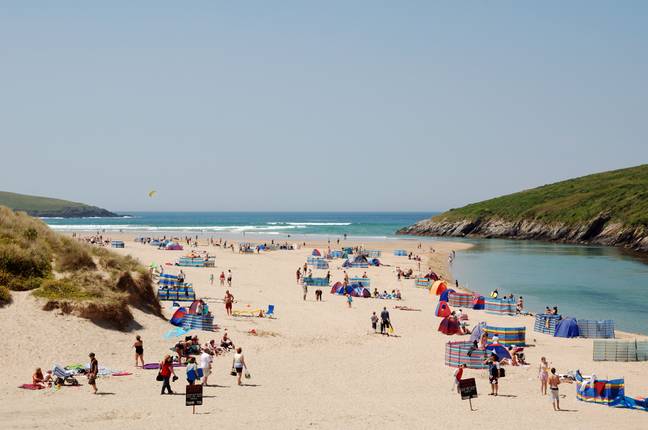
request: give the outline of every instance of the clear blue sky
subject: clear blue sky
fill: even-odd
[[[648,2],[644,1],[461,1],[317,1],[177,1],[45,2],[3,1],[0,5],[0,190],[59,197],[122,210],[439,210],[575,176],[648,162]],[[145,196],[151,188],[159,191],[155,200]]]

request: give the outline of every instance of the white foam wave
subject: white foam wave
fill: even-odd
[[[256,231],[260,232],[282,230],[292,230],[306,227],[288,225],[280,226],[258,226],[254,225],[236,226],[162,226],[140,225],[99,224],[54,224],[49,227],[55,230],[64,230],[95,231],[103,230],[112,231],[124,230],[137,231],[198,231],[215,232],[219,231],[228,232],[252,232]]]
[[[350,222],[269,222],[266,224],[273,225],[281,225],[302,226],[348,226],[353,224]]]

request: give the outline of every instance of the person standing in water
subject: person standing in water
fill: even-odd
[[[142,368],[144,365],[143,352],[144,354],[143,346],[143,342],[140,335],[137,335],[133,347],[135,350],[135,367],[138,367],[138,359],[141,363]]]

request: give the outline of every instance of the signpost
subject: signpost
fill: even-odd
[[[199,384],[197,385],[186,385],[186,406],[193,406],[193,414],[195,414],[195,406],[201,406],[203,403],[203,386]]]
[[[476,382],[474,378],[466,378],[468,379],[463,379],[459,381],[459,392],[461,396],[462,400],[468,399],[470,406],[470,410],[473,411],[471,400],[473,398],[477,398],[477,391]]]

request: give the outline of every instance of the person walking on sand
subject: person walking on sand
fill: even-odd
[[[386,308],[387,307],[384,307],[380,314],[381,320],[380,330],[381,334],[389,336],[388,330],[391,325],[390,319],[390,315]]]
[[[556,373],[556,369],[551,367],[551,374],[548,381],[551,394],[552,404],[555,411],[560,411],[559,398],[559,389],[558,385],[561,383],[560,378]]]
[[[97,394],[98,390],[96,383],[96,379],[98,374],[99,367],[98,362],[93,352],[89,353],[90,363],[90,367],[89,371],[87,375],[88,379],[88,383],[93,389],[93,394]]]
[[[138,367],[138,358],[141,363],[142,368],[144,366],[144,362],[143,355],[144,351],[143,346],[143,342],[140,335],[137,335],[133,347],[135,350],[135,367]]]
[[[225,275],[223,271],[222,271],[219,278],[220,282],[220,286],[223,287],[224,287],[225,279]]]
[[[353,299],[351,294],[347,294],[347,300],[348,308],[352,308],[352,305]]]
[[[158,381],[160,378],[163,383],[161,393],[161,395],[164,395],[166,389],[168,392],[168,394],[174,394],[171,388],[170,383],[171,376],[176,377],[173,366],[173,361],[170,355],[166,355],[163,360],[160,364],[160,372],[159,370]]]
[[[211,285],[215,284],[214,283],[214,275],[215,274],[211,273],[209,278],[210,284]]]
[[[538,376],[540,380],[541,388],[541,395],[547,395],[547,387],[549,375],[549,365],[545,357],[541,357],[541,362],[539,368],[539,374]]]
[[[186,371],[186,378],[189,385],[194,385],[196,380],[198,379],[198,368],[196,362],[195,357],[190,357],[187,362]]]
[[[374,311],[371,317],[371,324],[372,328],[374,331],[374,333],[377,333],[377,324],[379,319],[375,312]]]
[[[242,384],[241,379],[244,368],[247,373],[247,367],[244,356],[242,352],[242,348],[239,346],[236,350],[236,353],[233,358],[233,362],[232,366],[237,375],[237,383],[240,387]]]
[[[232,286],[232,273],[230,269],[228,269],[227,280],[228,287],[231,288]]]
[[[208,386],[208,377],[210,376],[212,367],[213,358],[211,353],[207,350],[203,348],[200,358],[200,367],[203,373],[202,386]]]
[[[305,301],[307,297],[308,287],[306,283],[304,283],[303,286],[303,300]]]
[[[234,296],[228,291],[230,290],[226,290],[226,294],[224,298],[224,300],[226,312],[228,316],[232,316],[232,305],[234,301]]]
[[[299,283],[301,276],[301,267],[299,267],[296,272],[296,279],[297,283]]]

